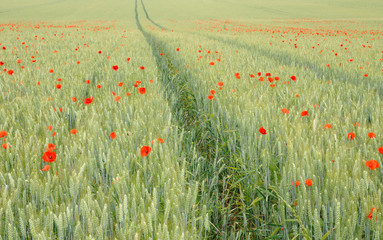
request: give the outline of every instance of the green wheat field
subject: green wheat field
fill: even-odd
[[[366,240],[383,239],[383,52],[383,2],[379,0],[269,0],[10,0],[0,0],[0,239],[175,239],[265,239]]]

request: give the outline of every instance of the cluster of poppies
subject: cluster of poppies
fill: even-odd
[[[49,163],[53,162],[55,161],[57,156],[54,150],[57,147],[54,144],[50,143],[49,143],[47,148],[42,157],[43,161]],[[49,170],[51,166],[49,165],[45,165],[43,169],[40,170],[44,171],[48,171]]]

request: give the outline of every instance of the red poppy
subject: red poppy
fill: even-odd
[[[373,207],[370,212],[368,216],[367,217],[371,220],[372,220],[372,216],[374,209],[375,209],[377,208]]]
[[[214,101],[214,95],[209,95],[208,98],[209,100]]]
[[[99,89],[101,88],[101,85],[99,85],[95,86]]]
[[[256,76],[254,74],[250,74],[250,77],[253,78]]]
[[[13,75],[14,71],[13,70],[9,70],[7,73],[10,75]]]
[[[75,129],[73,129],[69,132],[74,135],[77,134],[78,131]]]
[[[56,153],[52,151],[48,151],[44,153],[42,159],[44,160],[42,161],[49,162],[54,162],[56,159]]]
[[[368,137],[371,138],[376,138],[376,134],[372,132],[370,132],[369,134],[368,132]]]
[[[8,149],[6,148],[10,147],[10,145],[5,143],[1,146],[5,149]]]
[[[295,77],[294,75],[290,77],[292,79],[290,80],[296,81],[296,75]]]
[[[264,76],[269,77],[271,76],[271,73],[265,73],[267,74]]]
[[[50,68],[49,73],[53,73],[54,71],[55,70],[51,69]]]
[[[266,131],[262,126],[259,130],[260,133],[264,135],[268,134],[267,133]]]
[[[89,98],[91,97],[87,98],[83,100],[84,102],[84,104],[89,105],[91,103],[93,103],[91,102],[95,99],[93,98]]]
[[[72,97],[72,101],[75,102],[78,100],[74,97]]]
[[[53,127],[52,126],[48,126],[48,130],[51,131]]]
[[[7,132],[5,131],[0,131],[0,138],[2,138],[6,136],[7,134]]]
[[[147,146],[143,146],[141,149],[141,156],[144,156],[142,157],[148,156],[151,150],[151,147]]]
[[[118,66],[116,65],[111,67],[113,68],[112,69],[116,71],[118,70]]]
[[[306,181],[305,179],[305,184],[308,186],[312,186],[312,180],[311,179],[307,179]]]
[[[86,80],[85,82],[86,84],[90,84],[90,80]]]
[[[368,74],[364,74],[364,77],[368,77]]]
[[[353,140],[355,137],[356,136],[355,133],[352,132],[348,134],[347,137],[348,138],[351,140]]]
[[[140,94],[145,94],[146,92],[146,88],[141,87],[143,88],[138,88]]]
[[[46,165],[46,167],[45,165],[43,169],[40,170],[43,171],[48,171],[50,169],[50,165]]]
[[[285,108],[283,108],[282,111],[284,114],[289,114],[289,110]]]
[[[213,95],[216,93],[215,90],[212,90],[209,92]]]
[[[375,168],[379,168],[379,162],[375,160],[369,160],[367,161],[366,162],[366,166],[372,170],[377,169]]]
[[[382,154],[383,154],[383,146],[379,148],[378,151]]]
[[[49,151],[53,151],[56,147],[54,144],[50,143],[48,144],[48,148],[45,150]]]
[[[295,181],[295,185],[294,182],[291,182],[292,186],[298,187],[300,185],[300,181]]]
[[[301,116],[309,116],[309,115],[308,111],[302,111],[301,114]]]
[[[115,102],[116,100],[117,102],[122,98],[120,96],[116,96],[115,98]]]
[[[218,82],[218,86],[222,87],[223,86],[223,82]]]
[[[123,86],[123,82],[119,82],[118,85],[120,87],[122,87]]]
[[[3,66],[4,64],[4,62],[0,61],[0,66]]]
[[[140,69],[143,70],[146,68],[144,66],[140,66]]]
[[[56,87],[57,89],[61,89],[62,85],[61,87],[61,84],[57,84]]]
[[[116,133],[114,132],[113,131],[110,135],[110,138],[113,139],[116,137]]]
[[[210,62],[210,65],[214,65],[215,63],[214,62]]]
[[[157,141],[157,142],[164,143],[164,140],[162,138],[158,138]]]
[[[257,72],[259,73],[256,75],[261,76],[261,72]]]
[[[179,48],[177,48],[176,51],[179,51]]]
[[[331,125],[330,124],[326,124],[323,126],[327,129],[330,129],[331,127]]]
[[[98,54],[101,54],[102,52],[103,51],[98,51]]]

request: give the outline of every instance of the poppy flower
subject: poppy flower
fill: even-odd
[[[308,186],[312,186],[312,180],[311,179],[307,179],[306,181],[305,179],[305,184]]]
[[[215,90],[212,90],[209,92],[213,95],[216,93]]]
[[[282,111],[284,114],[289,114],[289,110],[285,108],[283,108]]]
[[[113,139],[116,137],[116,133],[114,132],[113,131],[110,135],[110,138]]]
[[[50,143],[48,145],[47,151],[53,151],[56,147],[54,144]]]
[[[376,134],[372,132],[370,132],[369,134],[368,132],[368,137],[371,138],[376,138]]]
[[[17,63],[21,63],[21,60],[19,59],[18,58]]]
[[[290,80],[296,81],[297,77],[296,79],[296,75],[295,77],[294,75],[290,77],[292,79]]]
[[[308,111],[302,111],[301,114],[301,116],[309,116],[309,115]]]
[[[119,82],[118,85],[120,87],[122,87],[123,86],[123,82]]]
[[[379,148],[378,151],[382,154],[383,154],[383,146]]]
[[[138,88],[140,94],[145,94],[146,92],[146,88],[141,87],[143,88]]]
[[[250,74],[250,77],[253,78],[255,77],[254,74]]]
[[[118,70],[118,66],[116,65],[111,67],[113,68],[112,69],[116,71]]]
[[[366,162],[366,166],[372,170],[376,170],[374,169],[379,168],[379,162],[375,160],[369,160],[367,161]]]
[[[51,131],[53,127],[52,126],[48,126],[48,130]]]
[[[120,96],[116,96],[115,98],[115,102],[116,100],[117,102],[122,98]]]
[[[277,85],[273,84],[270,84],[270,87],[275,87]]]
[[[164,140],[162,138],[158,138],[157,141],[157,142],[164,143]]]
[[[5,131],[0,131],[0,138],[2,138],[6,136],[7,134],[7,132]]]
[[[90,84],[90,80],[86,80],[85,82],[86,84]]]
[[[351,140],[353,140],[355,137],[356,136],[355,133],[352,132],[348,134],[347,137],[348,138]]]
[[[323,126],[327,129],[330,129],[331,127],[331,125],[330,124],[326,124]]]
[[[144,66],[140,66],[140,69],[143,70],[146,68]]]
[[[262,126],[259,130],[260,133],[264,135],[268,134],[267,133],[266,131]]]
[[[72,97],[72,101],[75,102],[78,100],[74,97]]]
[[[5,143],[1,146],[5,149],[8,149],[6,148],[10,147],[10,145]]]
[[[62,85],[61,87],[61,84],[57,84],[56,87],[57,89],[61,89]]]
[[[0,61],[0,66],[3,66],[4,64],[4,62]]]
[[[40,170],[43,171],[48,171],[50,169],[50,165],[46,165],[46,167],[45,165],[43,169]]]
[[[277,76],[274,78],[276,81],[279,81],[280,78]]]
[[[271,75],[271,73],[266,73],[265,75],[266,77],[270,77]]]
[[[377,208],[373,207],[370,212],[368,216],[367,217],[371,220],[372,220],[372,216],[374,209],[375,209]]]
[[[364,77],[368,77],[368,74],[364,74]]]
[[[214,101],[214,96],[213,95],[209,95],[208,98],[209,100]]]
[[[214,62],[210,62],[210,65],[214,65],[215,63]]]
[[[95,99],[93,98],[89,98],[91,97],[87,98],[83,100],[84,102],[84,104],[89,105],[91,103],[93,103],[91,102]]]
[[[50,68],[49,73],[53,73],[54,71],[55,70],[51,69]]]
[[[142,147],[140,153],[141,151],[141,156],[145,157],[148,156],[151,150],[151,147],[147,146],[144,146]]]
[[[101,88],[101,85],[99,85],[95,86],[99,89]]]
[[[56,159],[56,153],[52,151],[48,151],[44,153],[42,159],[44,160],[42,161],[49,162],[54,162]]]
[[[98,54],[101,54],[102,52],[103,51],[98,51]]]
[[[14,72],[13,70],[9,70],[7,73],[9,73],[7,74],[12,76]]]
[[[73,129],[69,132],[74,135],[77,134],[78,131],[75,129]]]
[[[261,72],[257,72],[259,73],[256,75],[261,76]]]
[[[300,181],[295,181],[295,185],[294,182],[291,182],[292,186],[298,187],[300,185]]]
[[[223,86],[223,82],[218,82],[218,86],[221,87]]]

